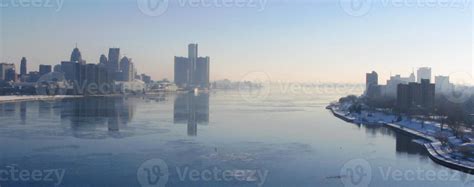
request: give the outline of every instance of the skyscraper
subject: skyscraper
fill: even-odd
[[[71,56],[70,61],[72,62],[76,62],[82,64],[86,64],[86,63],[82,58],[81,52],[80,51],[77,47],[76,45],[76,48],[74,48],[71,54]]]
[[[107,58],[103,53],[100,58],[100,60],[99,64],[103,66],[106,66],[108,63],[108,59]]]
[[[109,49],[108,58],[108,69],[113,72],[115,73],[115,72],[119,71],[120,52],[120,48],[111,48]]]
[[[27,75],[27,60],[24,56],[21,60],[20,71],[20,75],[23,77]]]
[[[126,57],[123,57],[120,62],[121,75],[119,78],[119,80],[127,82],[133,81],[135,77],[134,74],[134,67],[133,63],[131,59]]]
[[[378,84],[378,74],[374,71],[371,72],[373,73],[367,73],[366,76],[366,95],[367,97],[372,98],[376,96],[380,95],[380,88]]]
[[[182,88],[186,87],[188,79],[188,58],[182,57],[175,57],[174,72],[174,81],[177,86],[181,88]]]
[[[417,74],[417,82],[420,83],[421,83],[422,78],[423,79],[427,79],[432,80],[431,75],[432,77],[431,68],[427,67],[422,67],[418,69]]]
[[[210,57],[198,57],[196,65],[195,81],[196,85],[202,88],[209,88],[210,84]]]
[[[188,67],[188,86],[192,87],[196,86],[196,67],[198,55],[198,44],[189,44],[188,47],[188,62],[189,60]]]
[[[397,106],[400,111],[405,112],[411,111],[416,113],[422,111],[429,112],[433,111],[435,102],[435,85],[430,83],[430,79],[422,79],[420,83],[416,83],[412,82],[408,84],[399,84],[397,88]]]
[[[175,83],[178,87],[183,88],[193,89],[195,88],[208,89],[210,85],[210,57],[198,57],[198,44],[188,44],[188,58],[184,57],[175,57],[174,74]]]

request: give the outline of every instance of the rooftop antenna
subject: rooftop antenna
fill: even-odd
[[[75,46],[76,49],[78,45],[76,41]]]

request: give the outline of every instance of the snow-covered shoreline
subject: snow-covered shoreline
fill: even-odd
[[[83,97],[81,96],[62,95],[52,96],[33,95],[29,96],[0,96],[0,103],[7,103],[16,102],[27,101],[46,100],[56,100],[70,98],[74,98]]]
[[[429,143],[423,144],[429,154],[431,159],[437,163],[453,169],[459,170],[470,174],[474,174],[474,159],[470,159],[460,158],[450,147],[442,145],[441,141],[436,138],[441,135],[447,137],[448,137],[448,143],[455,147],[460,147],[463,141],[456,137],[455,138],[453,131],[446,127],[442,129],[440,123],[429,121],[424,121],[403,116],[401,121],[397,120],[398,116],[389,113],[379,112],[372,112],[362,111],[361,114],[351,113],[347,110],[348,107],[343,104],[338,103],[332,104],[327,107],[335,116],[347,122],[359,124],[373,125],[386,126],[393,129],[399,130],[412,135],[429,141]]]

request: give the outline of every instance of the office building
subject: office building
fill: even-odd
[[[367,73],[366,76],[366,96],[369,98],[373,98],[379,96],[380,96],[380,92],[381,92],[380,88],[378,84],[378,74],[374,71],[370,72],[372,73]]]
[[[27,60],[24,56],[21,60],[20,69],[20,76],[22,76],[22,77],[27,75]]]
[[[130,82],[134,80],[135,78],[135,74],[134,65],[131,58],[123,57],[120,62],[120,71],[117,75],[116,80],[127,82]]]
[[[187,86],[188,76],[188,58],[184,57],[175,57],[174,63],[175,61],[174,68],[174,80],[176,85],[181,88],[185,88]]]
[[[450,79],[449,76],[435,76],[435,88],[437,93],[440,94],[445,94],[450,92],[454,90],[454,85],[450,83]]]
[[[391,76],[389,80],[388,79],[387,84],[385,88],[384,96],[391,98],[396,98],[397,94],[397,86],[400,84],[407,84],[411,82],[416,82],[416,78],[414,73],[413,73],[408,77],[403,77],[400,75]]]
[[[184,57],[175,57],[175,63],[174,67],[175,69],[174,73],[175,83],[179,88],[195,89],[194,88],[208,89],[210,85],[210,57],[198,57],[198,44],[188,44],[188,58]]]
[[[120,68],[119,66],[120,58],[120,48],[111,48],[109,49],[108,58],[108,67],[109,71],[114,72],[118,72]]]
[[[39,70],[40,76],[43,76],[44,75],[52,72],[52,66],[50,65],[39,65]]]
[[[432,73],[431,68],[427,67],[421,67],[423,68],[419,68],[417,72],[417,82],[420,83],[421,83],[421,80],[424,79],[432,80]]]
[[[422,79],[420,83],[414,83],[414,82],[407,84],[399,84],[397,87],[397,107],[400,111],[405,112],[431,112],[434,110],[435,100],[435,84],[431,84],[429,79]]]
[[[76,45],[76,48],[74,48],[71,54],[71,56],[70,61],[72,62],[76,62],[80,64],[86,64],[86,61],[82,59],[82,56],[80,51],[77,47]]]
[[[9,71],[11,69],[15,70],[15,66],[14,64],[6,63],[0,63],[0,80],[7,80],[7,71]]]

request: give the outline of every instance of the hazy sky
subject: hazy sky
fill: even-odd
[[[187,56],[187,44],[193,42],[199,43],[200,56],[211,56],[211,76],[213,80],[227,78],[239,81],[247,72],[264,71],[275,80],[284,80],[310,82],[364,82],[366,72],[377,70],[383,80],[390,75],[400,73],[407,76],[415,67],[432,66],[435,73],[448,75],[463,72],[471,73],[473,68],[472,57],[473,52],[472,45],[472,8],[470,0],[375,0],[370,4],[364,4],[361,9],[351,9],[346,2],[342,4],[338,0],[173,0],[162,15],[154,17],[148,15],[139,9],[140,0],[64,0],[62,6],[55,5],[57,0],[43,0],[47,7],[35,7],[31,4],[24,4],[20,7],[15,7],[19,0],[0,0],[1,22],[0,61],[19,64],[21,57],[27,56],[30,70],[37,70],[39,64],[57,64],[63,60],[68,60],[76,42],[88,63],[97,63],[101,54],[106,54],[109,47],[121,47],[122,54],[132,58],[139,72],[149,74],[155,79],[173,78],[173,56]],[[196,5],[189,2],[203,2]]]

